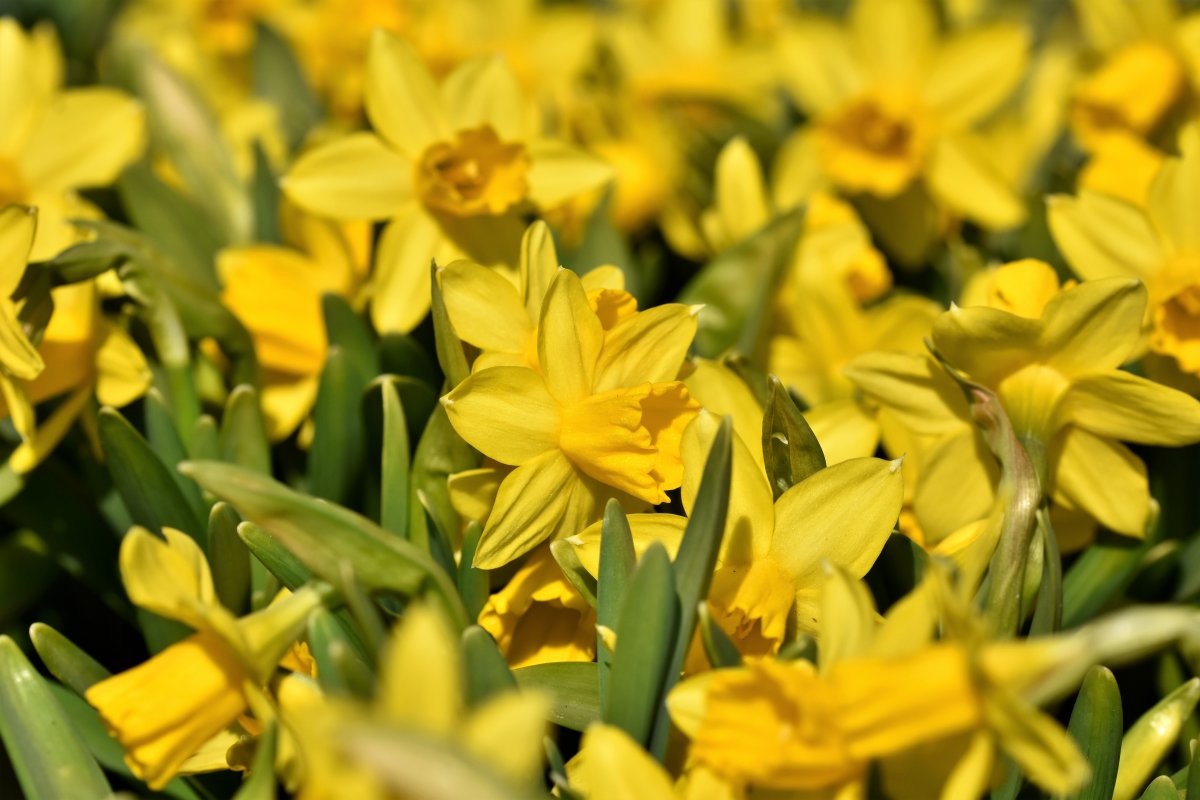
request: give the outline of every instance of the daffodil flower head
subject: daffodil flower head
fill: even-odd
[[[629,316],[606,332],[577,275],[560,269],[545,293],[537,330],[539,371],[523,367],[494,367],[477,371],[442,399],[452,425],[467,442],[493,460],[518,467],[503,480],[476,554],[476,566],[492,567],[507,563],[550,537],[575,534],[595,518],[609,497],[616,497],[631,508],[667,501],[666,491],[678,487],[683,471],[679,455],[681,434],[698,407],[677,377],[697,325],[691,308],[673,303]]]
[[[1060,290],[1075,285],[1074,280],[1061,285],[1057,274],[1051,266],[1037,259],[1023,259],[981,272],[974,276],[964,291],[961,305],[968,307],[978,305],[991,307],[1023,317],[1035,319],[1040,317],[1045,306]]]
[[[25,273],[35,238],[38,217],[35,210],[22,206],[10,205],[0,209],[0,367],[5,384],[13,379],[32,380],[44,369],[43,359],[26,334],[17,316],[18,310],[12,298]]]
[[[311,212],[340,219],[390,219],[381,239],[375,273],[372,315],[377,329],[406,331],[416,326],[428,309],[430,259],[445,263],[465,256],[488,265],[515,264],[523,225],[520,214],[525,209],[552,209],[609,181],[612,172],[603,162],[556,140],[543,138],[513,73],[501,57],[481,57],[462,64],[439,85],[408,42],[380,28],[372,35],[367,64],[366,111],[377,133],[355,133],[303,153],[282,181],[283,190],[293,201]]]

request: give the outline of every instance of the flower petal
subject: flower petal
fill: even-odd
[[[593,390],[597,392],[648,382],[656,383],[673,380],[678,374],[696,332],[697,324],[695,308],[682,304],[670,303],[651,308],[626,318],[607,332],[596,366]]]
[[[931,548],[953,533],[967,525],[987,516],[995,500],[995,485],[999,478],[994,458],[974,428],[963,427],[957,434],[947,436],[919,454],[919,476],[913,496],[913,511],[921,528],[927,546]]]
[[[141,104],[122,92],[100,87],[72,90],[59,94],[48,107],[32,134],[21,158],[21,169],[27,180],[41,191],[50,190],[58,191],[104,186],[115,180],[122,170],[140,154],[145,144],[145,122]]]
[[[1046,362],[1066,375],[1114,369],[1131,357],[1140,340],[1142,322],[1147,300],[1146,289],[1141,282],[1125,278],[1111,278],[1086,282],[1061,292],[1047,303],[1042,318],[1044,325],[1039,344],[1045,354]]]
[[[570,270],[560,269],[548,289],[541,311],[538,332],[538,346],[539,362],[551,394],[563,404],[578,402],[592,393],[597,361],[601,353],[605,337],[600,321],[591,307],[578,277]],[[642,381],[651,380],[643,376]]]
[[[1048,222],[1056,244],[1075,273],[1086,279],[1114,277],[1132,277],[1149,280],[1165,260],[1162,245],[1142,210],[1127,201],[1084,190],[1076,197],[1057,195],[1047,198]]]
[[[809,17],[793,25],[780,36],[778,55],[783,83],[799,106],[809,114],[818,114],[834,109],[862,89],[864,81],[860,66],[844,28],[830,21]]]
[[[735,433],[741,438],[755,463],[763,469],[763,456],[761,442],[764,410],[747,384],[728,367],[719,361],[696,358],[693,363],[694,370],[685,380],[689,392],[705,409],[718,417],[731,416]]]
[[[401,212],[412,199],[412,167],[410,162],[387,146],[373,133],[355,133],[303,153],[279,183],[290,200],[307,210],[320,215],[345,220],[390,218]]]
[[[879,442],[879,429],[873,417],[864,410],[860,402],[855,399],[845,399],[816,405],[804,412],[804,416],[817,438],[828,464],[836,464],[850,459],[870,456],[874,454]]]
[[[1085,375],[1073,381],[1059,408],[1061,418],[1100,436],[1142,444],[1176,446],[1200,441],[1200,402],[1185,393],[1123,371],[1091,375]]]
[[[442,243],[438,223],[413,204],[386,227],[380,239],[375,266],[374,287],[370,311],[372,321],[379,332],[408,332],[417,326],[429,310],[431,291],[430,267],[432,261]]]
[[[430,144],[451,138],[451,130],[444,117],[442,104],[430,72],[413,47],[403,38],[382,28],[376,28],[372,35],[368,51],[366,74],[365,103],[367,114],[377,132],[393,146],[415,160]]]
[[[495,270],[464,260],[459,260],[439,269],[438,275],[447,311],[455,331],[461,339],[482,349],[520,353],[530,344],[533,334],[533,327],[515,287]]]
[[[596,722],[588,728],[584,735],[578,756],[571,760],[568,772],[571,783],[587,796],[615,800],[671,800],[678,797],[668,772],[620,728]]]
[[[651,544],[658,542],[664,546],[669,556],[673,559],[678,550],[687,522],[686,517],[668,513],[637,513],[627,515],[636,554],[640,557]],[[598,522],[567,538],[575,548],[584,569],[594,576],[598,576],[602,530],[602,523]]]
[[[797,587],[817,585],[822,561],[827,560],[856,577],[864,576],[881,551],[897,520],[903,499],[903,488],[899,461],[890,462],[874,458],[862,458],[827,467],[794,486],[777,499],[775,513],[775,531],[770,550],[772,558],[791,576]]]
[[[1055,441],[1051,454],[1051,482],[1056,493],[1062,493],[1072,505],[1087,513],[1112,531],[1136,538],[1144,538],[1149,508],[1149,491],[1145,466],[1130,450],[1117,442],[1096,435],[1073,425],[1065,429]]]
[[[962,135],[956,137],[942,136],[935,144],[926,169],[926,179],[930,192],[948,207],[974,222],[990,229],[1002,230],[1018,225],[1025,217],[1024,205],[999,173],[992,168],[985,154],[983,144],[978,140]]]
[[[927,356],[877,351],[856,358],[843,371],[870,399],[885,406],[900,419],[904,426],[918,434],[935,436],[953,432],[968,424],[970,419],[965,399],[961,391],[939,365]]]
[[[914,78],[934,51],[937,35],[937,19],[930,0],[859,0],[854,5],[849,18],[857,59],[866,66],[872,76],[878,79],[901,81],[907,78]]]
[[[520,141],[525,137],[527,116],[521,89],[512,70],[501,55],[479,57],[466,61],[448,75],[440,88],[441,97],[451,126],[454,130],[463,130],[488,125],[505,141]]]
[[[17,205],[8,205],[0,209],[0,298],[10,298],[16,290],[24,274],[35,236],[37,221],[37,213],[34,209]]]
[[[1182,157],[1165,159],[1151,182],[1146,203],[1149,218],[1161,237],[1167,241],[1175,251],[1194,252],[1200,248],[1200,232],[1194,222],[1193,212],[1200,202],[1200,143],[1197,139],[1200,132],[1191,127],[1179,140],[1183,150]]]
[[[613,171],[610,165],[585,151],[556,140],[537,140],[527,145],[532,163],[527,177],[529,184],[529,198],[542,210],[553,209],[574,198],[604,186],[613,178]]]
[[[495,367],[473,373],[442,400],[450,421],[461,437],[479,451],[499,462],[512,465],[524,464],[551,450],[557,452],[560,416],[559,405],[547,390],[543,378],[535,370],[519,367]]]
[[[1003,24],[984,27],[959,34],[946,41],[939,50],[923,88],[924,99],[937,111],[940,122],[952,128],[964,128],[977,122],[992,112],[1011,94],[1023,75],[1027,60],[1028,35],[1023,27],[1016,25]]]
[[[994,386],[1004,377],[1029,363],[1036,357],[1042,326],[1041,322],[987,307],[962,308],[955,306],[935,319],[932,331],[932,341],[939,352],[953,366],[966,372],[977,381]]]
[[[136,605],[165,617],[183,622],[196,629],[205,628],[205,610],[217,604],[213,581],[205,556],[197,544],[185,534],[171,528],[163,528],[164,539],[139,526],[134,526],[122,542],[119,555],[120,569],[124,585],[131,601]]]

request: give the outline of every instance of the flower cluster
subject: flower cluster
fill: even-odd
[[[1200,798],[1200,247],[1200,13],[1186,0],[611,0],[51,0],[0,7],[0,749],[0,797],[360,798],[950,800]]]

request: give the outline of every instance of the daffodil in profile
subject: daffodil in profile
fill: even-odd
[[[52,28],[43,25],[28,33],[12,18],[0,18],[0,98],[0,164],[0,207],[14,202],[39,208],[39,221],[30,259],[37,261],[47,260],[74,242],[76,235],[67,219],[87,215],[89,206],[77,195],[78,190],[102,187],[112,182],[142,151],[145,139],[145,125],[141,105],[127,94],[109,87],[63,88],[63,56]]]
[[[575,534],[598,516],[608,498],[617,498],[631,510],[667,501],[666,491],[678,487],[683,477],[679,449],[682,433],[698,407],[677,377],[696,329],[694,309],[672,303],[629,316],[606,332],[577,275],[560,268],[544,295],[537,331],[538,370],[517,366],[498,366],[477,371],[442,399],[452,425],[467,442],[494,461],[517,467],[501,482],[476,553],[475,566],[490,568],[506,564],[547,539]]]
[[[500,57],[486,57],[465,62],[438,85],[411,45],[381,28],[372,35],[367,63],[366,110],[376,132],[355,133],[318,146],[303,154],[281,181],[288,198],[313,213],[344,220],[389,219],[379,245],[373,281],[372,319],[380,331],[406,331],[416,326],[429,308],[429,262],[446,263],[464,255],[488,266],[516,263],[526,211],[553,208],[608,181],[611,172],[603,162],[559,141],[543,137],[511,71]]]
[[[209,566],[199,546],[184,533],[167,527],[162,538],[136,526],[124,538],[120,553],[121,574],[133,604],[194,628],[197,632],[159,652],[144,663],[92,685],[85,696],[125,751],[125,761],[135,775],[157,790],[182,770],[198,772],[229,768],[224,751],[239,739],[230,729],[249,708],[251,694],[260,690],[302,631],[309,613],[322,601],[316,590],[304,588],[261,611],[239,619],[218,604]]]
[[[1004,229],[1020,223],[1025,213],[1020,201],[990,162],[977,132],[977,125],[1005,101],[1020,81],[1026,63],[1027,35],[1021,26],[997,23],[942,37],[933,3],[923,0],[856,0],[844,25],[816,17],[802,18],[787,28],[779,43],[783,82],[797,104],[813,121],[793,134],[779,157],[798,181],[792,190],[804,197],[824,185],[860,199],[870,227],[908,260],[919,261],[933,233],[912,222],[928,217],[932,199],[940,207],[989,229]]]

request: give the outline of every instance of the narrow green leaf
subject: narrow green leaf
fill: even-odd
[[[251,191],[254,219],[254,241],[261,243],[280,244],[281,240],[279,228],[279,210],[280,194],[278,179],[261,144],[256,141],[253,148],[254,156],[254,171]]]
[[[255,95],[267,101],[279,112],[281,125],[293,150],[300,146],[308,133],[323,115],[322,105],[311,90],[304,76],[303,71],[287,43],[270,26],[259,23],[256,27],[253,49],[251,53],[251,78]]]
[[[277,728],[275,722],[270,722],[264,731],[257,739],[253,763],[245,779],[234,796],[232,800],[273,800],[277,797],[275,771]]]
[[[419,492],[425,496],[429,513],[436,521],[441,530],[459,530],[460,520],[450,501],[448,485],[449,476],[458,472],[479,467],[481,455],[464,442],[451,425],[443,407],[439,403],[434,410],[418,443],[411,466],[411,476],[414,498]],[[409,539],[416,545],[428,551],[430,536],[425,507],[410,501]]]
[[[243,384],[234,388],[227,400],[221,423],[221,448],[223,460],[266,474],[271,474],[271,458],[270,445],[265,421],[259,401],[258,392],[251,386]]]
[[[378,354],[373,337],[365,320],[355,312],[345,298],[335,294],[328,293],[322,296],[322,307],[328,340],[331,346],[340,347],[347,355],[363,387],[380,373]]]
[[[1090,669],[1083,681],[1071,714],[1068,730],[1089,762],[1092,772],[1089,782],[1075,794],[1066,796],[1063,800],[1111,800],[1115,784],[1123,730],[1123,718],[1119,688],[1111,671],[1103,666],[1097,666]]]
[[[469,619],[477,620],[487,601],[490,591],[489,571],[476,568],[471,564],[483,529],[479,522],[473,520],[467,527],[459,560],[457,578],[458,589]]]
[[[317,669],[317,681],[326,692],[368,698],[373,690],[374,681],[370,668],[358,656],[356,648],[332,613],[323,608],[318,608],[309,616],[308,641]]]
[[[606,506],[602,522],[600,553],[596,594],[597,627],[615,630],[628,583],[636,567],[637,558],[630,527],[625,512],[616,499],[610,499]],[[604,646],[601,635],[597,633],[598,692],[602,708],[607,704],[613,654]]]
[[[382,392],[383,424],[380,519],[382,528],[407,539],[410,457],[408,430],[403,407],[394,380],[385,377],[379,381]]]
[[[34,648],[53,676],[81,697],[88,688],[110,676],[110,672],[67,638],[50,626],[39,622],[32,625],[29,632]]]
[[[563,727],[582,732],[588,725],[601,719],[597,690],[597,678],[595,664],[582,662],[564,662],[534,665],[513,670],[512,674],[521,688],[545,691],[554,699],[549,717],[550,721]]]
[[[566,579],[587,603],[594,608],[596,607],[597,580],[583,566],[574,547],[570,542],[561,539],[551,542],[550,549],[552,555]]]
[[[732,462],[732,420],[727,416],[723,420],[706,459],[696,500],[677,554],[673,568],[680,616],[669,669],[666,673],[666,684],[663,688],[663,698],[679,679],[695,631],[698,604],[707,597],[723,535],[729,502]],[[654,730],[650,745],[651,754],[664,759],[671,725],[665,708],[660,708],[654,723]]]
[[[1165,775],[1160,775],[1151,782],[1141,796],[1141,800],[1179,800],[1179,794],[1170,777]]]
[[[1186,797],[1190,800],[1200,800],[1200,742],[1193,741],[1192,753],[1190,763],[1185,769],[1187,774],[1186,781]]]
[[[225,502],[217,502],[213,507],[209,517],[208,538],[208,559],[211,569],[216,593],[221,604],[235,614],[241,614],[247,609],[251,591],[250,558],[248,549],[239,536],[237,530],[241,520],[236,511]]]
[[[377,663],[379,653],[387,636],[387,631],[378,609],[364,591],[354,574],[350,562],[345,561],[341,562],[341,578],[339,585],[345,606],[357,626],[357,631],[363,633],[360,648],[368,658],[371,666]]]
[[[1123,537],[1102,537],[1085,550],[1063,576],[1062,625],[1067,629],[1076,627],[1099,614],[1111,601],[1118,597],[1135,577],[1140,566],[1153,545],[1150,541],[1140,542]]]
[[[638,601],[623,603],[616,629],[616,646],[612,661],[608,701],[604,711],[605,722],[623,728],[634,740],[644,744],[649,741],[666,691],[680,615],[679,601],[670,559],[661,543],[655,542],[644,553],[630,581],[628,592]]]
[[[428,555],[411,544],[388,534],[372,522],[345,508],[298,493],[268,477],[231,465],[212,462],[189,462],[179,467],[213,495],[230,503],[248,520],[263,528],[295,555],[314,573],[337,586],[341,578],[338,561],[349,560],[357,578],[369,592],[389,591],[408,596],[429,592],[459,629],[469,624],[453,583]]]
[[[381,334],[377,344],[381,368],[381,372],[411,378],[431,387],[440,385],[442,377],[434,360],[412,336],[393,332]]]
[[[98,415],[99,436],[114,484],[134,522],[154,531],[159,531],[165,526],[174,527],[188,534],[204,548],[205,544],[205,529],[200,523],[169,470],[151,449],[146,441],[120,413],[110,408],[103,408]]]
[[[826,461],[823,451],[814,433],[787,390],[775,375],[768,377],[768,397],[762,425],[762,449],[769,482],[776,500],[791,487],[825,467]]]
[[[1133,800],[1178,738],[1183,722],[1193,711],[1200,696],[1200,678],[1193,678],[1163,699],[1130,726],[1122,741],[1115,787],[1113,795],[1114,800]]]
[[[221,449],[218,430],[215,419],[210,414],[201,414],[195,421],[189,443],[189,457],[195,460],[218,460],[221,456]]]
[[[44,540],[29,530],[21,530],[0,540],[0,623],[15,620],[38,603],[62,576],[62,572]]]
[[[150,447],[164,465],[197,518],[203,518],[208,514],[199,486],[174,470],[177,465],[189,457],[182,438],[176,427],[176,420],[161,392],[153,386],[147,393],[143,403],[146,438]]]
[[[265,529],[251,522],[242,522],[237,529],[238,535],[254,558],[264,565],[270,574],[277,578],[281,586],[293,591],[303,585],[312,578],[312,572],[289,550]]]
[[[709,661],[713,668],[737,667],[742,664],[741,653],[718,623],[713,619],[707,601],[702,601],[698,608],[698,621],[702,642]]]
[[[516,687],[517,683],[496,643],[485,630],[476,625],[471,625],[462,634],[461,645],[466,675],[466,696],[468,705],[474,707],[496,694]]]
[[[0,636],[0,734],[27,800],[85,800],[107,797],[112,791],[102,771],[69,721],[61,705],[12,639],[7,636]]]
[[[1062,563],[1057,539],[1050,521],[1048,506],[1044,505],[1037,512],[1038,534],[1043,552],[1043,569],[1036,595],[1036,607],[1030,630],[1030,636],[1048,635],[1062,629]]]
[[[359,374],[352,364],[352,357],[339,347],[332,347],[329,352],[320,379],[314,414],[315,430],[308,457],[308,480],[311,494],[344,504],[357,487],[364,447],[362,419],[359,409],[359,402],[364,386],[359,381]]]

